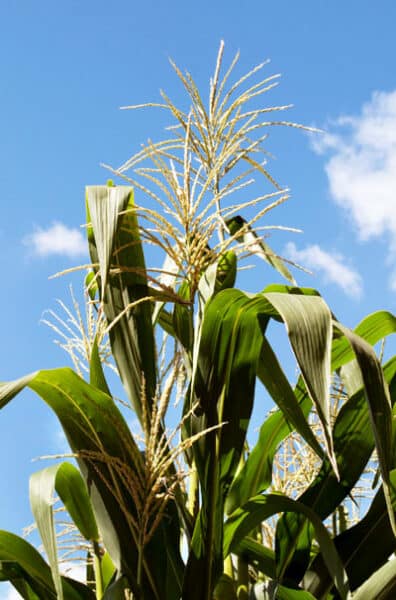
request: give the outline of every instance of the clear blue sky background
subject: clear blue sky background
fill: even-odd
[[[294,103],[286,118],[328,130],[314,146],[308,135],[292,130],[272,129],[267,147],[276,157],[269,166],[280,182],[292,189],[292,200],[273,215],[272,222],[303,228],[304,235],[278,234],[271,239],[273,247],[315,270],[315,277],[298,276],[299,282],[319,288],[341,320],[353,327],[365,314],[380,308],[395,310],[396,220],[396,73],[394,69],[396,6],[392,0],[375,3],[368,0],[333,1],[313,0],[268,2],[264,0],[183,2],[174,0],[137,2],[114,0],[57,1],[2,0],[0,11],[0,180],[1,186],[0,261],[2,292],[0,298],[0,380],[8,380],[34,370],[64,365],[68,358],[52,344],[53,333],[39,323],[43,310],[54,306],[56,298],[68,299],[68,279],[48,280],[50,274],[86,260],[82,256],[55,255],[38,246],[37,231],[50,231],[55,222],[75,231],[84,221],[84,185],[105,182],[109,175],[98,165],[102,161],[118,166],[149,138],[162,136],[163,117],[153,112],[134,113],[117,110],[121,105],[158,100],[160,87],[177,100],[183,93],[168,62],[169,56],[192,73],[201,86],[205,86],[213,70],[220,39],[226,40],[225,62],[229,62],[238,49],[242,50],[237,74],[243,73],[267,57],[272,59],[265,73],[283,73],[280,86],[263,99],[268,104]],[[32,520],[28,502],[28,477],[38,466],[31,458],[64,450],[56,421],[44,404],[26,392],[0,413],[0,470],[3,488],[0,497],[0,527],[18,532]]]

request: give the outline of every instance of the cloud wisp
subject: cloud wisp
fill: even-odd
[[[360,240],[365,241],[381,238],[387,241],[389,253],[388,261],[392,264],[396,264],[396,90],[389,92],[374,92],[370,100],[363,105],[359,114],[354,116],[343,116],[330,123],[330,132],[321,137],[316,137],[313,146],[315,151],[326,156],[325,169],[328,177],[331,196],[337,205],[341,207],[350,218]]]
[[[6,595],[3,596],[3,600],[18,600],[22,599],[22,597],[17,591],[14,587],[11,586],[11,584],[5,584],[4,582],[3,586],[2,591],[3,589],[2,593]]]
[[[83,255],[87,253],[87,244],[81,231],[76,228],[70,228],[60,222],[54,222],[51,226],[46,229],[38,228],[31,234],[24,238],[23,243],[30,248],[34,255],[40,257],[47,257],[55,255],[75,258]]]
[[[330,253],[325,251],[317,245],[309,245],[302,249],[298,249],[294,243],[290,242],[285,247],[284,254],[291,260],[321,275],[323,279],[326,283],[333,284],[341,288],[344,293],[350,297],[356,299],[360,298],[363,290],[361,277],[358,272],[345,264],[345,258],[339,254]]]

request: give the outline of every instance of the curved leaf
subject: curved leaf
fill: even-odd
[[[91,500],[104,544],[118,570],[128,576],[131,586],[138,590],[136,575],[138,560],[137,534],[131,525],[130,515],[137,516],[133,497],[119,471],[111,465],[115,464],[128,465],[130,476],[141,469],[141,455],[120,412],[110,397],[96,388],[88,384],[70,369],[57,369],[50,371],[41,371],[22,380],[32,389],[53,409],[61,423],[72,450],[78,455],[79,466],[87,484]],[[159,598],[159,582],[153,581],[149,566],[143,561],[145,577],[144,584],[147,598]],[[0,386],[0,407],[10,400],[21,388],[21,382],[17,382]]]
[[[341,479],[337,479],[327,459],[325,459],[317,476],[304,493],[300,496],[299,501],[314,509],[321,519],[327,518],[345,498],[355,485],[369,460],[374,448],[374,442],[367,402],[365,398],[364,390],[362,388],[343,405],[337,417],[333,430],[334,447]],[[305,520],[302,515],[286,514],[279,519],[276,536],[279,549],[278,564],[278,575],[282,578],[291,559],[292,561],[287,569],[287,577],[297,583],[301,580],[307,566],[310,544],[309,537],[299,542],[299,535],[304,529]],[[394,381],[396,374],[396,356],[384,366],[384,372],[385,380],[390,384]],[[292,556],[296,547],[300,548],[298,554]]]
[[[396,537],[396,521],[392,505],[389,473],[392,467],[392,410],[390,396],[381,365],[371,345],[353,332],[336,322],[335,326],[344,334],[354,351],[361,373],[369,409],[370,418],[375,441],[378,458],[390,520],[393,531]]]
[[[354,330],[355,334],[364,339],[370,344],[374,345],[380,340],[393,333],[396,333],[396,317],[387,311],[378,311],[364,318]],[[354,352],[346,337],[343,336],[333,341],[332,352],[332,370],[337,370],[342,366],[355,358]]]
[[[297,386],[295,391],[291,390],[293,397],[292,402],[288,388],[289,384],[282,386],[282,379],[277,378],[274,372],[274,380],[269,384],[277,387],[271,396],[277,398],[284,410],[278,410],[269,416],[261,427],[258,440],[249,455],[246,461],[234,480],[228,493],[226,501],[226,510],[228,515],[237,508],[247,502],[250,498],[267,489],[272,482],[272,470],[273,460],[280,443],[296,428],[302,436],[306,428],[312,433],[306,420],[312,407],[312,402],[301,380]],[[262,364],[268,371],[268,376],[273,372],[269,364],[261,360],[258,367],[258,375],[262,374]],[[298,405],[299,412],[293,411],[293,405]],[[293,412],[292,418],[288,420],[285,416]],[[295,427],[300,420],[302,426]]]
[[[9,532],[4,531],[0,531],[0,562],[13,563],[19,566],[27,576],[29,585],[41,600],[57,600],[57,593],[54,586],[50,568],[35,548],[23,539]],[[95,596],[91,590],[83,585],[63,577],[61,578],[62,588],[62,592],[64,600],[94,600]]]
[[[323,428],[326,446],[330,462],[337,474],[337,466],[334,453],[330,421],[330,361],[332,341],[332,318],[330,310],[322,298],[316,296],[294,295],[289,295],[273,292],[264,294],[280,314],[285,324],[290,341],[308,391],[314,403]]]
[[[233,545],[232,553],[241,557],[248,563],[252,565],[270,579],[276,579],[276,571],[275,554],[273,550],[266,547],[249,536],[245,536],[237,545]]]
[[[156,385],[155,347],[152,321],[152,306],[143,299],[149,297],[144,257],[136,216],[134,212],[133,189],[129,187],[86,186],[89,249],[96,276],[100,276],[101,299],[109,326],[113,324],[110,330],[110,338],[113,354],[123,383],[139,419],[142,420],[141,389],[143,377],[145,381],[146,397],[149,408],[155,395]],[[137,302],[134,308],[130,306]]]
[[[367,600],[372,598],[378,600],[388,600],[396,596],[396,564],[394,560],[391,560],[384,565],[369,578],[353,595],[353,600]]]
[[[100,358],[97,337],[95,336],[94,342],[92,346],[90,362],[90,374],[89,372],[91,386],[92,385],[96,387],[103,392],[110,396],[112,396],[106,380],[104,373],[102,362]]]
[[[200,404],[201,416],[192,417],[191,424],[193,434],[221,424],[221,428],[204,436],[194,447],[195,458],[202,488],[202,506],[194,533],[185,582],[185,598],[193,599],[197,591],[193,581],[203,580],[203,589],[207,590],[221,573],[221,527],[215,524],[221,522],[224,500],[240,459],[253,404],[255,380],[259,358],[263,344],[263,336],[269,318],[281,319],[285,322],[291,343],[306,382],[307,388],[321,415],[328,434],[328,448],[333,465],[331,433],[327,416],[329,393],[330,353],[332,329],[330,311],[322,299],[316,296],[290,295],[272,292],[266,294],[248,295],[236,290],[223,290],[207,303],[203,320],[200,344],[193,367],[194,377],[193,391]]]
[[[389,558],[396,549],[396,540],[391,528],[386,504],[383,489],[380,489],[374,498],[366,515],[356,524],[334,538],[334,542],[348,574],[350,585],[352,590],[360,586],[376,571],[387,562]],[[314,560],[305,578],[306,587],[316,596],[320,596],[332,587],[332,582],[323,566],[323,559],[320,553]],[[396,485],[396,471],[394,469],[390,475],[392,482]],[[393,506],[396,507],[396,499],[393,497]]]
[[[300,512],[309,519],[315,529],[315,536],[319,544],[327,567],[342,598],[346,598],[348,592],[347,577],[330,535],[315,512],[303,504],[280,494],[270,494],[268,495],[254,497],[242,507],[236,510],[227,520],[224,527],[224,556],[228,555],[248,533],[269,517],[280,512]]]

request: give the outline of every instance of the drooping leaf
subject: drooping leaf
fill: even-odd
[[[383,489],[380,489],[374,498],[366,515],[357,523],[334,538],[334,542],[348,575],[352,591],[360,586],[383,565],[387,562],[389,558],[396,550],[396,540],[391,528],[386,504]],[[310,590],[315,596],[320,596],[332,587],[332,581],[323,565],[323,558],[320,553],[314,560],[305,577],[306,588]],[[396,471],[392,470],[390,474],[391,481],[396,485]],[[396,507],[396,500],[393,496],[393,506]]]
[[[145,299],[149,297],[144,257],[136,216],[134,211],[133,190],[127,187],[87,186],[87,231],[91,258],[96,275],[100,278],[101,299],[108,323],[111,325],[110,338],[113,354],[123,383],[139,419],[142,420],[141,393],[142,382],[144,377],[147,403],[150,407],[156,388],[155,345],[151,315],[152,310],[149,302]]]
[[[389,475],[392,465],[392,410],[389,392],[381,365],[371,345],[352,331],[337,323],[336,326],[347,338],[356,356],[364,384],[365,393],[369,408],[370,419],[375,441],[378,458],[391,525],[396,537],[396,522],[391,497],[392,493]]]
[[[332,328],[331,313],[327,305],[320,297],[300,295],[289,295],[273,292],[264,295],[281,315],[286,327],[289,339],[298,363],[306,386],[315,406],[322,425],[329,459],[337,474],[337,466],[334,455],[330,419],[330,384],[331,378],[330,361],[332,341]]]
[[[242,507],[238,509],[228,517],[224,527],[224,556],[228,555],[233,549],[245,536],[262,522],[276,513],[289,511],[300,512],[309,519],[315,531],[315,536],[320,546],[327,567],[340,594],[341,598],[346,598],[348,591],[347,577],[330,535],[315,512],[303,504],[280,494],[269,494],[254,497]]]
[[[393,333],[396,333],[396,317],[387,311],[378,311],[364,318],[354,330],[355,334],[367,341],[370,345],[374,346],[378,341]],[[355,358],[354,352],[348,340],[344,335],[333,341],[332,352],[332,368],[334,371],[339,369],[339,368]]]
[[[267,489],[272,482],[272,468],[273,460],[279,445],[286,437],[290,433],[296,428],[295,424],[300,416],[300,412],[294,417],[293,421],[287,420],[286,415],[293,410],[293,406],[297,405],[302,415],[301,425],[298,429],[302,435],[307,427],[312,435],[306,420],[311,409],[312,402],[302,382],[298,384],[291,399],[287,380],[286,385],[282,387],[283,379],[278,378],[271,368],[272,365],[262,359],[259,363],[258,374],[262,374],[263,367],[267,369],[266,376],[275,375],[269,386],[276,386],[271,397],[276,397],[283,410],[278,410],[269,416],[260,428],[259,437],[242,468],[233,482],[227,496],[226,503],[227,514],[246,503],[250,498]],[[262,382],[265,377],[260,377]]]
[[[78,470],[72,465],[68,463],[60,463],[46,468],[32,475],[30,481],[30,501],[32,510],[49,562],[55,587],[59,600],[63,600],[62,582],[59,570],[59,566],[54,519],[54,493],[57,492],[74,523],[84,537],[89,541],[97,540],[99,536],[97,527],[86,487]]]
[[[334,447],[340,476],[338,481],[327,459],[325,459],[318,474],[312,483],[300,497],[299,501],[309,506],[323,519],[327,518],[346,497],[356,484],[373,452],[374,442],[367,402],[365,398],[364,390],[361,389],[343,405],[337,417],[333,430]],[[278,561],[278,576],[282,578],[285,572],[288,579],[296,582],[300,581],[306,569],[309,558],[310,538],[306,531],[305,526],[306,521],[302,515],[286,514],[281,517],[278,523],[276,536],[279,550]],[[396,376],[396,358],[389,361],[384,367],[384,375],[386,380],[390,385]],[[301,532],[305,532],[305,536],[301,537]],[[299,551],[294,553],[296,547]]]
[[[391,560],[384,565],[377,571],[354,593],[353,598],[355,600],[367,600],[372,598],[376,600],[388,600],[396,596],[396,565],[394,560]]]
[[[132,495],[118,471],[113,468],[113,461],[117,464],[126,465],[131,469],[131,473],[140,469],[141,455],[121,414],[110,397],[96,388],[88,384],[70,369],[59,369],[50,371],[41,371],[23,379],[23,382],[40,395],[54,411],[60,421],[72,450],[77,454],[80,468],[86,482],[104,544],[119,572],[127,576],[132,589],[138,590],[136,574],[139,557],[136,531],[131,527],[128,512],[136,517],[136,510]],[[160,598],[160,583],[153,581],[149,565],[143,560],[144,577],[142,586],[148,599]],[[0,407],[7,403],[21,388],[21,381],[0,386]]]
[[[273,292],[292,295],[296,295],[315,296],[321,297],[321,295],[316,289],[312,288],[293,286],[282,284],[271,284],[266,286],[262,292],[264,294]]]
[[[328,432],[328,447],[332,457],[331,435],[327,418],[329,391],[326,387],[330,379],[331,313],[321,298],[315,296],[289,295],[273,292],[267,294],[247,295],[237,290],[224,290],[212,298],[206,305],[199,348],[194,361],[194,394],[200,405],[201,415],[191,417],[191,431],[195,433],[221,424],[219,429],[207,434],[195,445],[194,452],[201,485],[203,502],[195,528],[185,582],[185,598],[193,598],[197,592],[193,582],[199,579],[203,581],[203,589],[208,590],[222,572],[220,547],[222,532],[220,527],[214,525],[221,520],[224,500],[233,477],[241,455],[253,404],[255,378],[266,325],[270,317],[284,321],[298,362],[306,380],[307,388],[321,415]]]
[[[0,531],[0,564],[4,562],[18,565],[22,570],[19,574],[26,573],[28,586],[26,586],[27,593],[30,593],[29,587],[42,600],[57,600],[57,593],[53,581],[50,568],[35,548],[25,540],[9,532],[4,531]],[[95,600],[95,596],[91,590],[82,584],[73,581],[67,578],[61,578],[63,598],[66,600]],[[31,595],[26,597],[32,600]]]

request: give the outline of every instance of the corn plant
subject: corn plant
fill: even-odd
[[[164,92],[162,102],[133,108],[158,107],[167,110],[174,121],[165,141],[151,142],[119,168],[110,169],[124,184],[86,187],[87,235],[91,261],[85,283],[88,296],[88,328],[66,308],[66,324],[54,313],[47,319],[59,335],[76,368],[38,371],[0,386],[0,406],[4,406],[28,385],[57,415],[78,466],[64,460],[34,474],[29,485],[32,509],[48,562],[25,540],[9,532],[0,532],[0,579],[10,581],[25,599],[227,600],[247,599],[392,598],[395,591],[395,565],[387,559],[395,552],[395,470],[393,410],[395,395],[396,357],[383,365],[373,346],[396,331],[396,318],[385,310],[371,314],[352,331],[340,323],[317,291],[297,286],[288,263],[268,246],[266,215],[289,197],[266,169],[264,144],[271,126],[301,127],[291,122],[266,118],[288,106],[253,107],[276,83],[276,76],[258,78],[264,63],[230,84],[238,54],[223,75],[223,49],[221,45],[206,105],[191,75],[174,67],[189,97],[189,111],[180,110]],[[85,554],[87,573],[85,585],[61,573],[55,494],[72,522],[67,530]],[[292,490],[278,482],[281,465],[279,450],[297,437],[318,466],[310,479]],[[286,283],[267,284],[260,280],[257,293],[247,293],[234,286],[245,257],[263,258]],[[284,325],[300,373],[296,383],[289,382],[266,333],[271,320]],[[366,515],[353,525],[344,509],[368,467],[374,465],[373,486],[379,485]],[[247,452],[248,431],[254,403],[262,403],[256,383],[260,380],[277,408],[264,418],[256,444]],[[103,366],[110,360],[109,348],[128,403],[140,424],[141,435],[131,432]],[[250,195],[252,176],[263,178],[264,193]],[[266,535],[267,522],[272,522],[272,536]],[[296,467],[289,469],[289,478],[296,475]],[[182,400],[173,408],[176,396]]]

